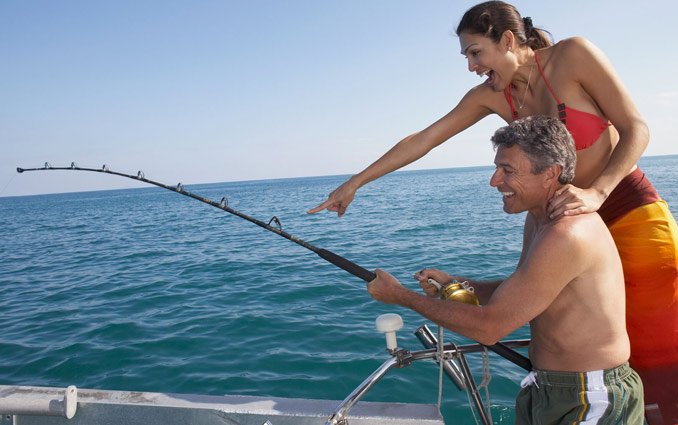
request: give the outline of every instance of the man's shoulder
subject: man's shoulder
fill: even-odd
[[[587,250],[593,245],[598,244],[600,240],[609,237],[609,231],[600,217],[596,212],[589,214],[582,214],[570,216],[563,216],[545,225],[541,233],[540,241],[555,250],[561,249],[574,253],[573,251],[578,249]]]
[[[595,238],[597,234],[591,234],[591,232],[606,231],[608,230],[601,218],[597,213],[587,213],[568,216],[562,216],[545,225],[545,231],[557,233],[561,235],[571,235],[572,237]]]

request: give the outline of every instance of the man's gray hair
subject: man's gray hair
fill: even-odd
[[[573,139],[563,123],[558,118],[542,115],[535,115],[516,120],[508,125],[497,130],[491,140],[496,151],[500,147],[509,148],[517,144],[522,151],[526,153],[532,164],[532,173],[536,174],[540,173],[551,165],[560,165],[562,170],[558,180],[561,184],[569,184],[573,181],[576,162],[576,152]]]

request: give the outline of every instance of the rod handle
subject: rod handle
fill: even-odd
[[[376,277],[376,274],[334,253],[325,249],[319,249],[316,252],[317,255],[342,269],[367,282],[373,281]]]
[[[531,361],[526,357],[508,347],[500,342],[497,342],[496,344],[489,346],[485,346],[490,350],[501,356],[527,371],[532,371],[532,366]]]

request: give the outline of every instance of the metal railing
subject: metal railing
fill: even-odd
[[[427,349],[413,352],[405,349],[399,348],[395,350],[390,350],[391,356],[346,397],[337,407],[325,425],[348,425],[348,415],[350,411],[391,369],[407,367],[420,360],[431,360],[440,361],[437,346],[437,339],[425,324],[414,332],[418,338]],[[483,424],[491,425],[487,408],[484,405],[478,393],[476,384],[465,357],[466,354],[484,352],[487,347],[478,343],[458,346],[452,343],[443,345],[443,353],[445,358],[443,367],[446,374],[460,390],[469,389],[475,408],[478,413]],[[511,349],[529,346],[530,339],[502,341],[502,346]],[[515,364],[524,368],[527,364],[521,360]],[[513,352],[518,360],[522,355]],[[454,363],[453,359],[458,360],[459,364]]]

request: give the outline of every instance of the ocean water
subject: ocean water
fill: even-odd
[[[383,336],[373,328],[376,316],[389,312],[399,313],[406,323],[399,335],[399,346],[414,350],[422,348],[412,332],[427,320],[406,309],[377,303],[368,296],[364,282],[328,263],[302,247],[239,218],[164,189],[153,188],[0,198],[0,384],[50,386],[218,395],[233,394],[342,400],[387,358]],[[285,231],[316,246],[333,251],[368,269],[382,268],[391,272],[410,288],[418,289],[413,273],[423,267],[438,267],[451,273],[481,279],[499,278],[511,273],[520,255],[523,215],[503,214],[500,196],[488,183],[494,167],[395,172],[361,189],[347,214],[340,219],[330,212],[309,216],[304,212],[322,201],[346,176],[306,178],[185,186],[186,190],[216,201],[228,196],[230,207],[263,221],[278,217]],[[419,362],[410,367],[390,372],[364,399],[371,401],[437,403],[438,369],[434,362]],[[490,393],[494,423],[512,424],[514,398],[524,371],[492,354]],[[678,207],[678,156],[641,158],[641,166],[675,214]],[[444,378],[442,411],[447,424],[474,423],[467,396]],[[469,359],[475,376],[480,378],[480,356],[472,354]],[[448,331],[444,340],[464,343],[469,341]],[[530,333],[524,327],[510,336],[525,339]],[[73,179],[83,178],[82,172],[50,171],[41,173],[73,173]]]

